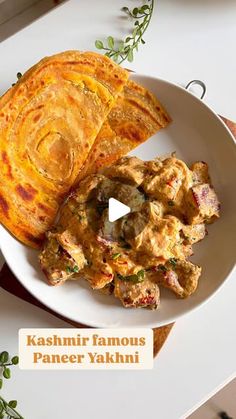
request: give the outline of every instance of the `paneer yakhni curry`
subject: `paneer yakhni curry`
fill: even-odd
[[[79,186],[71,195],[62,209],[57,226],[47,233],[47,239],[40,255],[40,263],[51,285],[61,284],[70,279],[86,278],[93,289],[98,289],[114,295],[126,307],[146,307],[154,309],[160,306],[160,294],[159,287],[163,286],[170,289],[179,297],[186,298],[196,290],[201,272],[201,267],[190,262],[189,258],[192,254],[192,246],[204,238],[206,234],[205,224],[211,223],[219,217],[219,201],[210,181],[207,164],[203,162],[194,163],[190,168],[182,161],[173,156],[163,160],[158,158],[151,161],[143,161],[135,157],[124,157],[98,174],[90,175],[80,182]],[[132,212],[112,223],[108,220],[108,201],[111,196],[131,207]]]

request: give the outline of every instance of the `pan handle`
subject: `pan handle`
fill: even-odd
[[[190,90],[190,87],[194,85],[197,85],[201,87],[202,89],[202,93],[200,97],[202,99],[203,99],[206,93],[206,86],[204,82],[200,80],[193,80],[191,81],[187,84],[185,88],[186,90]]]

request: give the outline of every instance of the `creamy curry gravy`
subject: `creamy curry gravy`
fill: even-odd
[[[219,202],[210,180],[207,163],[203,162],[196,162],[190,168],[182,161],[173,156],[163,160],[157,159],[145,162],[135,157],[124,157],[102,172],[86,177],[71,195],[62,209],[58,225],[47,233],[47,239],[40,255],[40,263],[51,285],[61,284],[70,279],[84,278],[89,281],[91,287],[115,295],[125,307],[141,307],[158,308],[160,304],[159,285],[168,288],[181,298],[189,297],[196,289],[202,269],[188,260],[193,253],[192,246],[204,238],[206,234],[205,224],[211,223],[219,217]],[[108,219],[108,200],[112,196],[131,207],[131,213],[111,224]]]

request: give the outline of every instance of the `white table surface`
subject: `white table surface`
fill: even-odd
[[[236,307],[235,301],[236,289],[236,275],[235,270],[219,293],[200,309],[179,320],[172,331],[168,340],[156,360],[153,371],[134,372],[122,371],[39,372],[14,370],[14,379],[6,383],[4,392],[9,399],[15,398],[19,399],[19,409],[27,419],[76,418],[91,419],[95,417],[106,419],[123,417],[140,419],[149,415],[162,419],[176,419],[185,418],[223,385],[235,376],[236,366],[236,336],[235,329]],[[219,113],[236,120],[236,62],[234,50],[234,42],[236,38],[236,2],[232,0],[188,0],[158,0],[151,27],[145,38],[147,42],[137,55],[134,63],[130,67],[142,73],[155,75],[185,85],[190,79],[201,78],[207,85],[207,96],[205,100]],[[23,72],[43,56],[67,49],[94,49],[94,40],[107,35],[124,36],[130,25],[119,17],[121,6],[135,4],[130,0],[98,0],[71,0],[37,21],[22,31],[0,44],[0,94],[15,80],[17,71]],[[68,327],[65,323],[0,289],[0,350],[7,350],[13,354],[17,353],[17,334],[20,327]]]

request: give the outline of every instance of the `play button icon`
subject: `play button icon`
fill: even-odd
[[[126,205],[114,198],[110,198],[108,202],[108,214],[109,222],[113,222],[128,214],[131,210],[129,206]]]
[[[121,241],[123,246],[126,239],[128,240],[139,235],[148,222],[149,214],[145,194],[136,186],[125,182],[121,179],[111,179],[100,175],[89,178],[89,183],[86,187],[91,188],[84,203],[85,187],[84,187],[78,201],[78,203],[80,199],[79,208],[85,206],[86,216],[89,226],[93,230],[97,237],[104,239],[106,243],[118,241]]]

